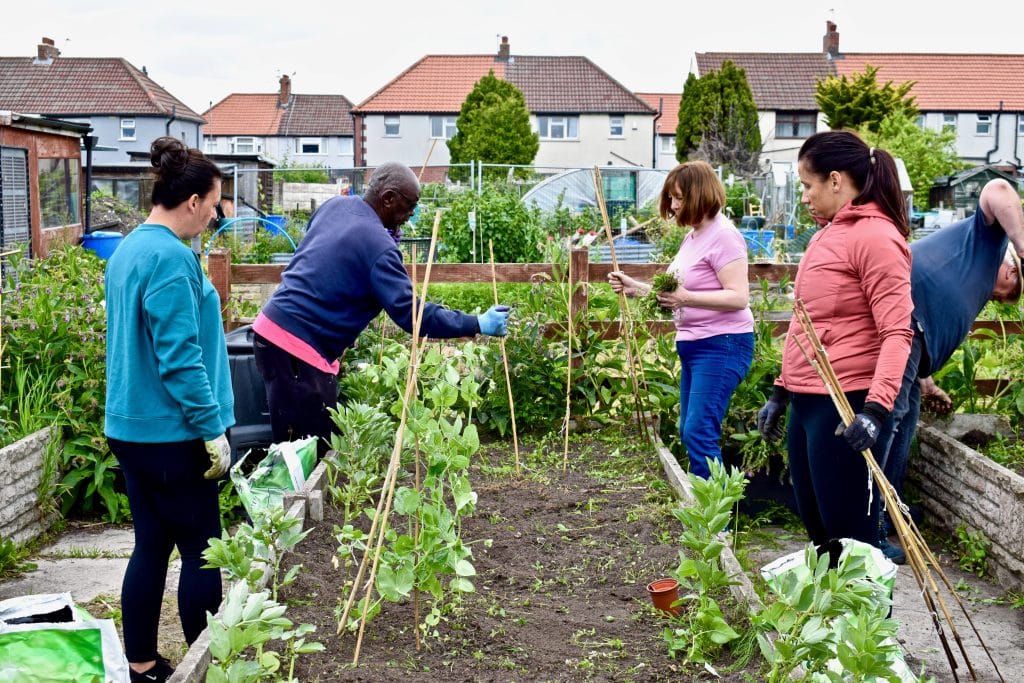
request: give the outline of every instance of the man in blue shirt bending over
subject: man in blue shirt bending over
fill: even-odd
[[[313,214],[305,236],[283,274],[281,284],[263,308],[253,326],[255,363],[266,385],[274,439],[278,442],[313,436],[320,437],[317,448],[322,456],[333,428],[327,409],[337,405],[337,378],[340,356],[382,310],[404,330],[411,333],[413,288],[398,247],[399,228],[411,217],[419,200],[420,188],[416,175],[405,165],[389,162],[375,169],[363,196],[338,196],[327,201]],[[430,303],[424,303],[421,335],[434,338],[466,337],[480,333],[492,336],[505,336],[508,307],[497,305],[478,317]]]

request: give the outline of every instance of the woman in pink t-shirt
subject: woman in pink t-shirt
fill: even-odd
[[[676,333],[676,345],[681,363],[680,388],[680,436],[688,454],[691,472],[705,478],[710,475],[708,460],[721,461],[720,443],[723,420],[733,393],[750,368],[754,348],[753,320],[748,301],[747,249],[743,237],[721,212],[725,204],[725,191],[713,168],[703,160],[680,164],[669,173],[661,193],[660,210],[662,218],[672,217],[679,226],[693,226],[667,270],[673,273],[680,284],[674,292],[658,294],[659,304],[672,310]],[[634,296],[647,293],[651,286],[615,270],[607,276],[614,291]]]

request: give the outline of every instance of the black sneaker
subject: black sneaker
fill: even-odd
[[[152,668],[140,673],[130,669],[130,679],[131,683],[161,683],[169,679],[175,670],[171,665],[169,660],[157,654],[156,663]]]

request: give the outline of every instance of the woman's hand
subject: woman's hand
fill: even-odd
[[[616,294],[621,293],[631,297],[642,295],[650,290],[650,285],[639,281],[619,271],[611,271],[607,277],[608,281],[612,289]]]
[[[690,292],[680,285],[673,292],[661,292],[657,294],[657,299],[660,305],[664,308],[672,310],[676,310],[689,304]]]
[[[938,386],[930,376],[919,380],[921,392],[921,400],[925,409],[940,415],[946,415],[952,411],[952,401],[948,394]]]

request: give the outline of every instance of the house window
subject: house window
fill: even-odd
[[[1018,117],[1018,128],[1017,132],[1019,136],[1024,136],[1024,118]]]
[[[957,114],[953,113],[945,113],[943,115],[942,130],[952,130],[955,132],[957,129]]]
[[[397,137],[400,133],[400,118],[396,116],[392,117],[384,117],[384,135],[387,137]]]
[[[216,152],[217,144],[215,139],[211,137],[207,137],[204,141],[204,152],[207,154],[211,154]]]
[[[339,138],[339,145],[340,147],[339,154],[343,156],[350,156],[354,154],[354,139],[349,137]]]
[[[80,183],[79,178],[79,159],[38,159],[38,179],[39,183],[41,228],[50,228],[80,223],[79,208]]]
[[[256,152],[255,137],[235,137],[232,139],[231,150],[232,154],[253,154]]]
[[[442,139],[452,139],[457,131],[456,122],[457,117],[453,116],[430,116],[431,138]]]
[[[322,143],[322,138],[303,137],[296,139],[295,150],[297,154],[302,155],[313,154],[317,155],[325,152],[320,151],[325,147]]]
[[[816,114],[812,112],[777,112],[775,124],[775,138],[808,138],[816,132]]]
[[[122,118],[120,121],[120,140],[131,141],[136,140],[136,128],[135,119],[131,118]]]
[[[660,136],[660,149],[662,153],[669,153],[673,154],[676,152],[675,135],[671,136]]]
[[[578,117],[570,116],[537,116],[539,137],[542,139],[578,139]]]
[[[915,125],[920,129],[924,129],[926,124],[926,118],[924,114],[919,114],[915,120]]]
[[[991,114],[978,114],[976,122],[976,135],[991,135],[992,118]]]
[[[609,137],[624,137],[624,116],[609,116]]]

